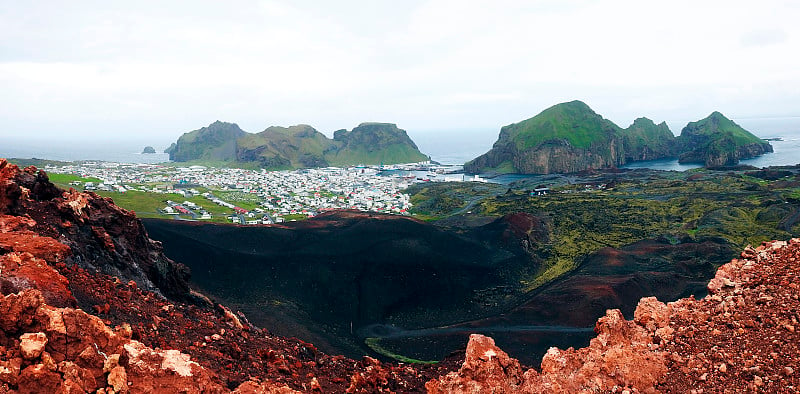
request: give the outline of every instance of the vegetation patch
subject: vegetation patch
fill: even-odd
[[[786,180],[770,181],[740,174],[703,171],[680,173],[648,171],[640,174],[602,174],[577,177],[573,184],[553,187],[547,195],[531,195],[532,184],[520,182],[504,193],[473,193],[467,188],[430,184],[409,189],[414,205],[413,212],[427,215],[434,220],[449,216],[471,199],[476,204],[471,210],[473,215],[497,217],[516,212],[523,212],[548,219],[549,243],[531,245],[531,253],[543,259],[544,263],[528,277],[520,278],[522,284],[529,292],[579,267],[584,257],[603,248],[619,248],[646,239],[665,238],[676,242],[686,235],[695,239],[714,237],[724,239],[738,249],[772,239],[786,239],[798,235],[800,216],[800,187],[779,188]]]
[[[375,352],[386,357],[393,359],[399,362],[414,364],[437,364],[439,361],[427,361],[419,360],[411,358],[392,352],[385,348],[380,345],[380,338],[366,338],[364,342],[367,346]]]

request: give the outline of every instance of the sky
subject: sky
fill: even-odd
[[[800,1],[626,1],[514,0],[295,1],[0,1],[0,135],[45,139],[151,139],[162,143],[218,120],[238,123],[245,131],[258,132],[271,125],[309,124],[330,137],[336,129],[350,129],[365,121],[392,122],[412,134],[484,130],[496,136],[501,126],[526,119],[557,103],[578,99],[624,128],[639,116],[677,124],[699,119],[716,110],[736,119],[800,116]]]

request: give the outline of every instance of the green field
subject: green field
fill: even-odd
[[[212,219],[203,221],[223,223],[228,223],[227,216],[233,213],[233,210],[215,204],[201,196],[196,196],[188,198],[175,194],[160,194],[133,190],[123,193],[99,191],[96,193],[102,196],[111,198],[116,205],[128,210],[134,211],[138,217],[159,218],[170,218],[178,215],[170,215],[158,212],[167,206],[166,200],[171,200],[175,202],[180,203],[187,201],[193,202],[207,211],[212,215]],[[191,215],[179,215],[181,218],[191,218]]]
[[[170,200],[179,203],[189,201],[203,208],[212,215],[212,220],[204,219],[203,221],[222,223],[229,223],[228,216],[234,213],[232,209],[220,206],[201,196],[186,198],[178,194],[168,193],[164,194],[132,190],[123,193],[112,191],[101,191],[96,191],[99,196],[111,198],[115,204],[127,210],[134,211],[138,217],[147,218],[172,218],[176,216],[187,219],[193,218],[191,215],[174,215],[166,214],[159,211],[167,206],[166,200]],[[66,190],[73,188],[82,192],[85,182],[101,183],[101,180],[94,178],[84,178],[71,174],[48,173],[49,180],[57,186]],[[248,210],[258,207],[258,197],[249,193],[212,191],[221,199]],[[69,185],[74,181],[79,181],[82,185]],[[203,188],[197,188],[201,193],[210,190]],[[131,186],[141,186],[139,185],[127,185]]]
[[[93,182],[97,183],[102,182],[98,179],[94,178],[83,178],[79,176],[71,174],[48,173],[48,177],[51,182],[60,187],[67,190],[71,187],[77,190],[82,190],[84,186],[76,186],[70,185],[70,182],[79,181],[83,183],[88,182]]]

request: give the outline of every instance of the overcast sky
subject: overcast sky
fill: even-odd
[[[335,129],[351,128],[364,121],[392,122],[412,133],[484,129],[496,135],[502,125],[529,118],[553,104],[578,98],[624,128],[639,116],[676,122],[700,119],[716,109],[733,118],[800,116],[800,1],[786,1],[532,1],[303,1],[34,1],[0,0],[0,133],[45,138],[116,136],[169,140],[218,119],[238,123],[245,131],[258,132],[271,125],[309,124],[330,136]]]

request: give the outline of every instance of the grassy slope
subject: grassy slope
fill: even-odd
[[[158,210],[164,208],[168,199],[177,202],[190,201],[205,209],[212,214],[212,222],[218,222],[223,223],[228,222],[226,217],[234,212],[230,209],[215,204],[201,196],[192,197],[188,199],[176,194],[160,194],[138,191],[130,191],[123,193],[99,191],[98,194],[104,197],[108,197],[112,199],[116,205],[128,210],[134,211],[138,217],[163,218],[169,218],[176,215],[167,215],[159,213]],[[181,217],[190,218],[189,216],[185,216],[181,215]]]
[[[299,159],[304,154],[322,158],[324,151],[332,145],[331,141],[321,133],[306,125],[297,125],[286,128],[273,126],[260,133],[247,135],[239,139],[237,143],[240,148],[253,150],[263,146],[267,148],[258,156],[266,158],[282,157],[290,161],[291,165],[286,168],[303,167]]]
[[[737,146],[745,145],[754,143],[761,144],[768,144],[766,142],[746,130],[720,113],[715,111],[707,117],[701,120],[694,122],[690,122],[683,130],[694,130],[699,134],[715,138],[725,136],[729,136]]]
[[[548,140],[565,139],[574,147],[584,149],[589,148],[593,143],[606,140],[612,135],[622,130],[612,122],[603,118],[584,103],[579,101],[572,101],[550,107],[534,117],[527,120],[504,127],[510,138],[516,145],[519,150],[523,150],[534,147]]]
[[[345,166],[359,164],[392,164],[418,162],[428,160],[428,157],[412,147],[407,145],[402,145],[396,144],[384,149],[372,151],[368,149],[349,149],[343,152],[339,152],[334,156],[330,156],[329,162],[335,166]]]
[[[336,151],[328,155],[330,163],[341,166],[356,164],[392,164],[426,161],[428,157],[420,152],[414,143],[408,136],[405,130],[399,129],[395,124],[387,123],[363,123],[350,131],[342,130],[335,133],[334,138],[339,147]]]

